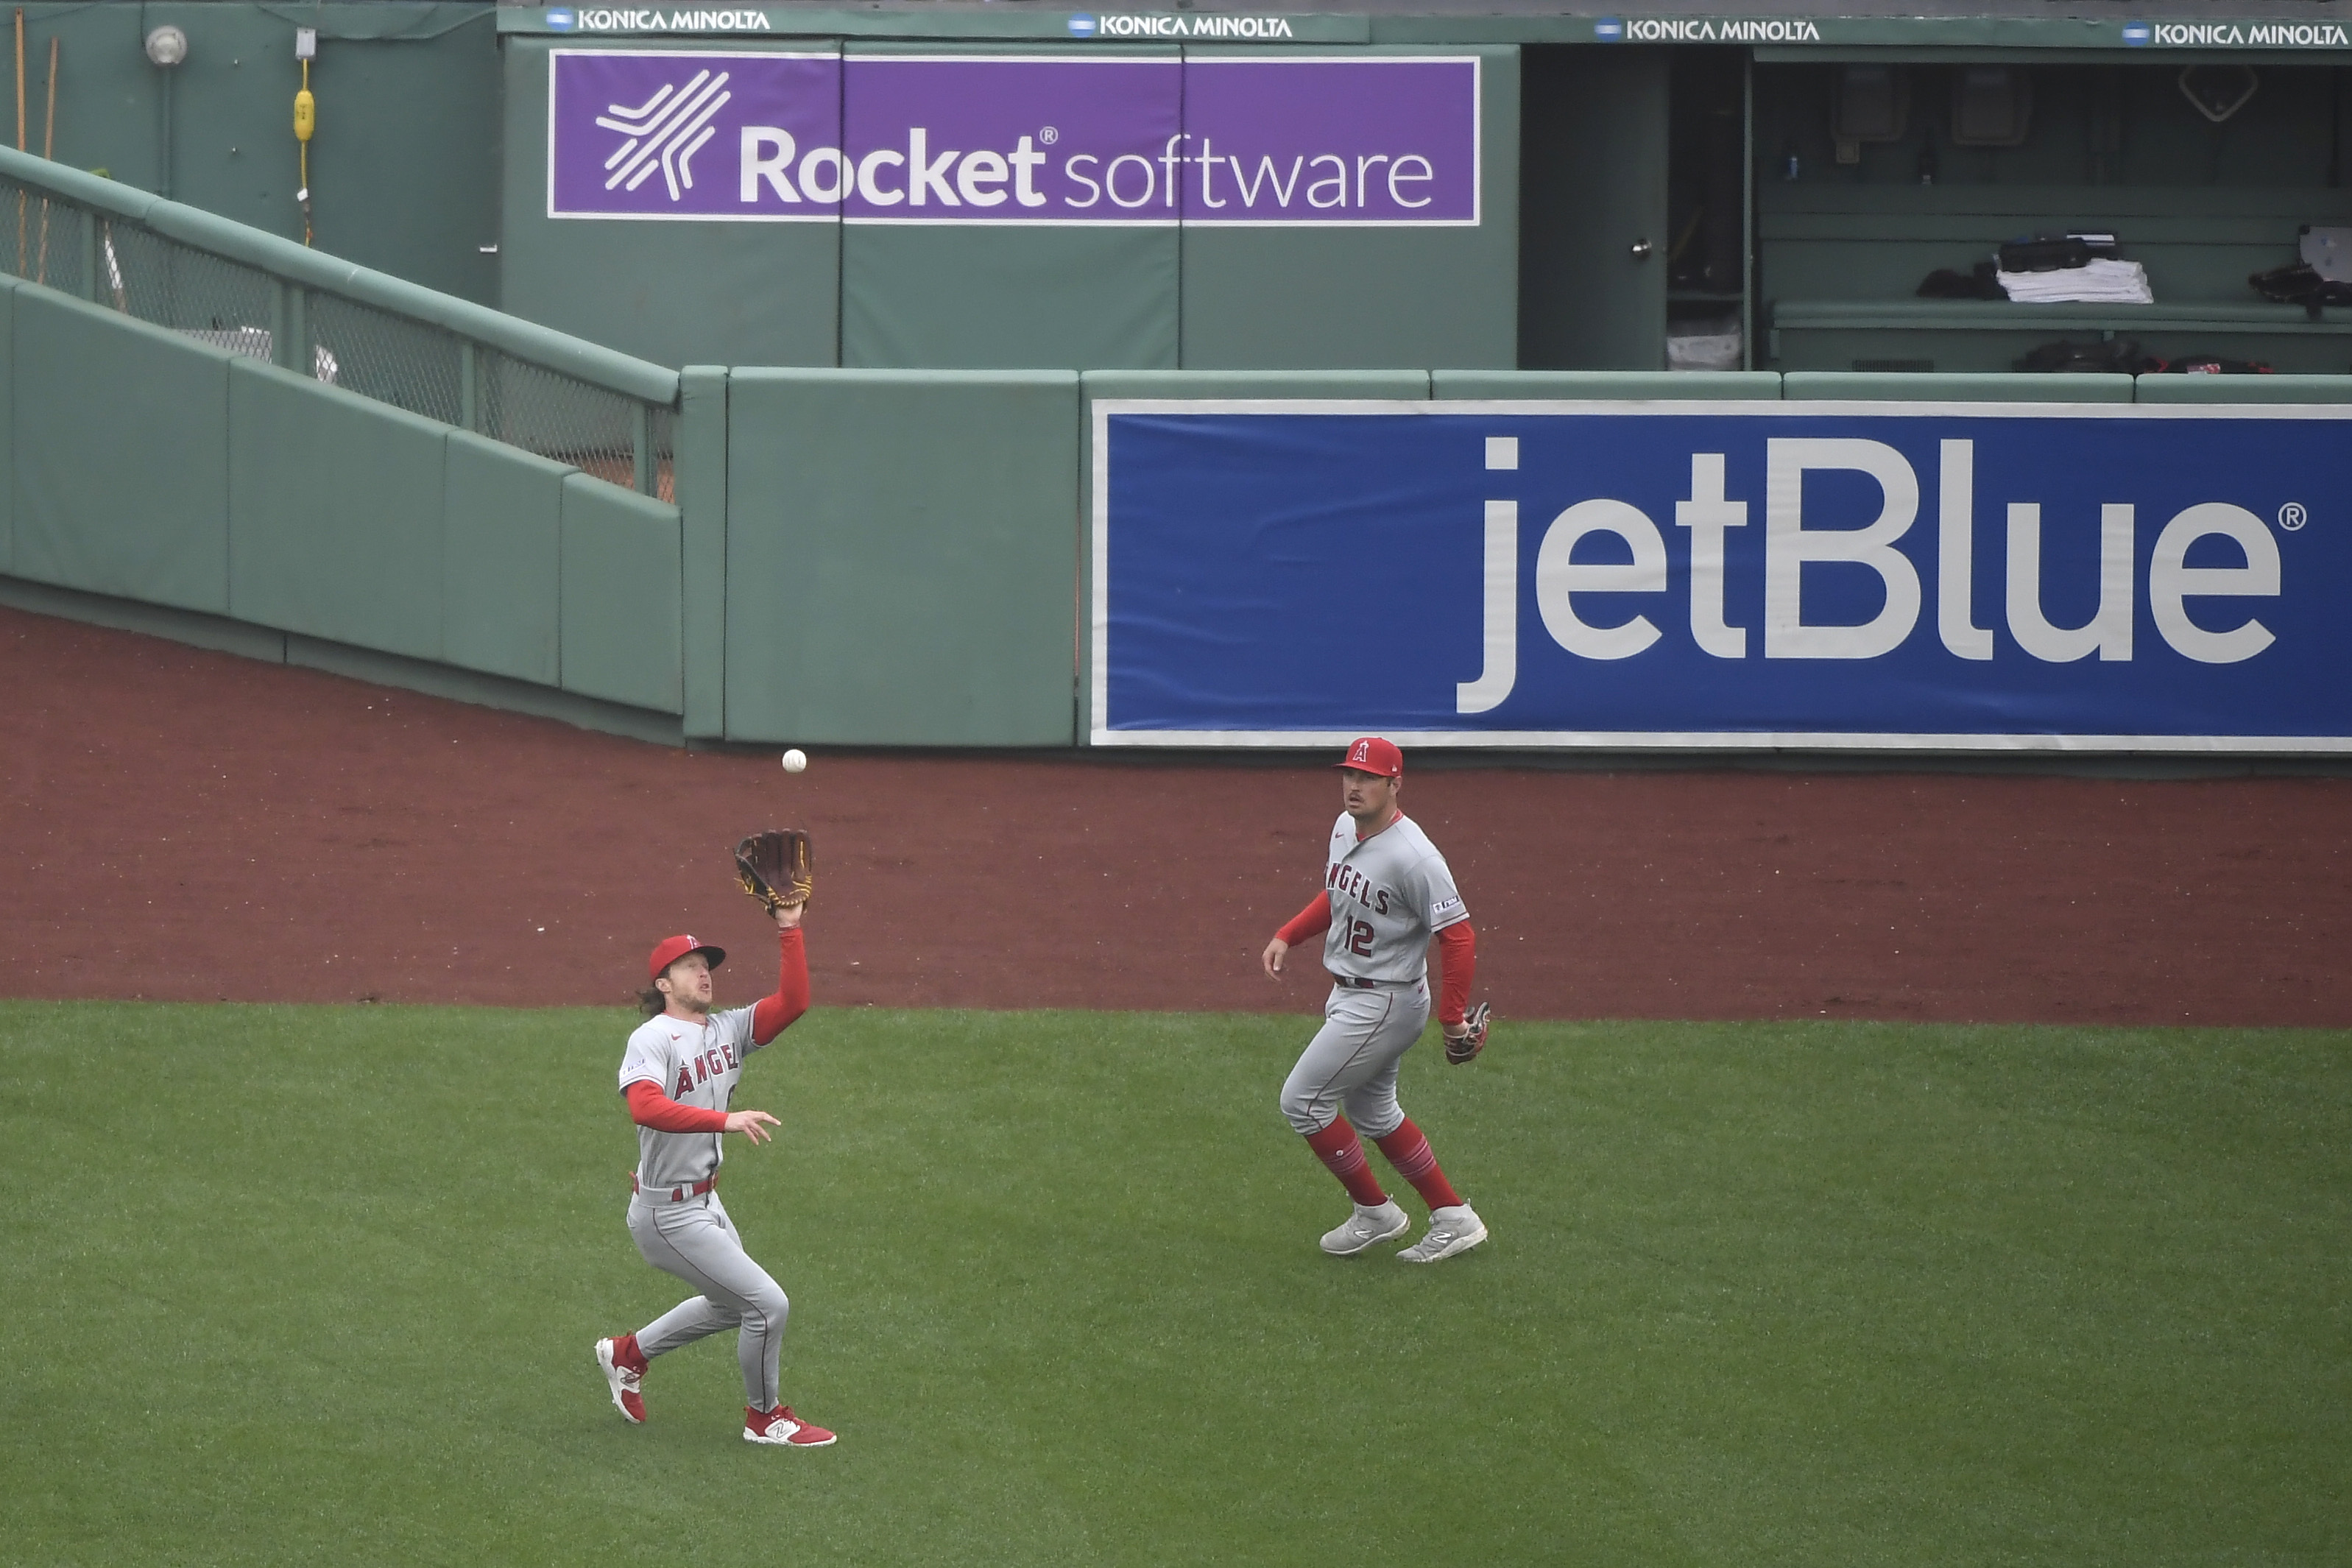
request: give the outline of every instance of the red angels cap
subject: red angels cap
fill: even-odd
[[[691,953],[698,952],[706,954],[709,966],[714,969],[725,962],[725,951],[715,945],[698,942],[694,936],[680,933],[666,939],[653,949],[649,961],[649,978],[658,979],[670,965]]]
[[[1334,766],[1391,778],[1401,777],[1402,770],[1402,752],[1391,742],[1380,737],[1362,737],[1352,742],[1343,761]]]

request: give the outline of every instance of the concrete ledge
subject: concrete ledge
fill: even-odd
[[[675,747],[684,745],[682,724],[677,716],[640,710],[509,679],[289,633],[285,662],[377,685],[393,686],[453,700],[558,721],[576,727]]]
[[[0,605],[37,614],[150,636],[272,663],[286,663],[286,633],[222,616],[102,595],[15,577],[0,576]]]
[[[593,699],[523,681],[269,629],[228,618],[85,593],[0,575],[0,605],[36,614],[153,637],[269,663],[297,666],[373,684],[407,689],[444,699],[567,723],[579,728],[677,748],[686,743],[679,717]]]

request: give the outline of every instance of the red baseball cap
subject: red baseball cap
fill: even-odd
[[[1353,742],[1342,762],[1334,765],[1339,768],[1354,770],[1391,778],[1402,777],[1402,761],[1401,751],[1391,742],[1380,737],[1361,737]]]
[[[694,936],[680,933],[666,939],[653,949],[649,961],[649,978],[657,979],[673,964],[684,957],[698,952],[706,954],[709,965],[714,969],[725,962],[725,951],[715,945],[698,942]]]

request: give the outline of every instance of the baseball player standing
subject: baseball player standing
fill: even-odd
[[[766,1111],[728,1109],[747,1058],[807,1011],[810,987],[801,922],[804,905],[772,910],[781,932],[778,991],[750,1006],[712,1014],[713,970],[725,961],[724,950],[680,934],[656,946],[648,962],[653,986],[642,995],[650,1017],[630,1036],[618,1079],[639,1132],[640,1163],[633,1176],[627,1226],[646,1262],[686,1281],[698,1292],[633,1334],[597,1341],[595,1353],[619,1410],[633,1424],[646,1420],[641,1382],[650,1359],[729,1328],[739,1329],[739,1361],[748,1397],[742,1437],[750,1442],[806,1448],[831,1445],[836,1435],[799,1419],[780,1399],[780,1352],[790,1308],[784,1290],[748,1255],[716,1192],[725,1133],[740,1133],[757,1145],[779,1121]]]
[[[1425,957],[1433,932],[1439,943],[1444,988],[1438,1013],[1449,1041],[1449,1059],[1468,1060],[1484,1042],[1485,1008],[1465,1013],[1475,963],[1475,937],[1448,866],[1424,833],[1398,806],[1403,760],[1398,747],[1382,738],[1355,740],[1341,763],[1343,807],[1331,834],[1322,891],[1268,942],[1261,960],[1267,975],[1279,980],[1289,948],[1310,936],[1325,932],[1324,963],[1334,982],[1321,1026],[1281,1089],[1282,1112],[1347,1189],[1356,1205],[1349,1218],[1320,1239],[1325,1252],[1351,1256],[1406,1231],[1409,1218],[1372,1176],[1357,1130],[1369,1133],[1394,1169],[1415,1187],[1432,1210],[1425,1237],[1397,1255],[1409,1263],[1433,1263],[1476,1247],[1489,1234],[1475,1210],[1454,1191],[1425,1137],[1399,1107],[1395,1089],[1401,1058],[1422,1034],[1431,1012]]]

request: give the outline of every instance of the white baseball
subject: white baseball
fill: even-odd
[[[803,752],[796,748],[785,751],[782,758],[782,765],[786,772],[795,773],[803,772],[808,764],[808,760]]]

